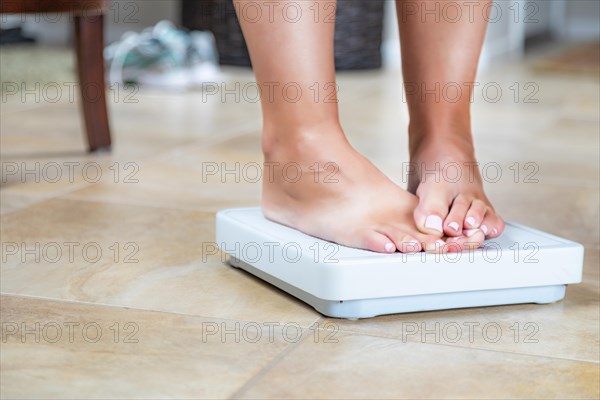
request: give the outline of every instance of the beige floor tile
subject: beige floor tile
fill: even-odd
[[[117,124],[123,135],[129,135],[141,139],[154,136],[172,140],[183,139],[192,139],[196,140],[213,136],[225,135],[237,129],[260,128],[261,120],[260,106],[258,102],[245,101],[242,95],[237,99],[233,96],[227,96],[219,92],[213,95],[197,91],[183,93],[145,90],[140,92],[138,103],[117,104],[113,103],[111,107],[111,116]],[[241,89],[237,94],[244,93]]]
[[[204,141],[211,142],[243,130],[260,129],[261,119],[259,102],[245,100],[241,89],[237,91],[239,99],[219,93],[209,94],[199,91],[184,92],[146,89],[135,90],[121,88],[107,93],[107,99],[113,144],[112,156],[142,157],[192,143],[196,145]],[[53,154],[58,157],[74,153],[85,152],[87,146],[80,113],[79,100],[76,95],[70,100],[66,95],[55,103],[42,100],[34,110],[14,111],[4,115],[0,124],[1,131],[2,155],[20,156],[25,155],[31,156]],[[235,81],[226,84],[235,86]]]
[[[0,191],[0,214],[4,214],[27,207],[32,204],[45,200],[45,197],[22,195],[24,194],[15,194],[7,193],[4,191]]]
[[[0,184],[0,189],[4,195],[22,196],[51,197],[84,187],[88,184],[99,180],[112,178],[113,172],[109,168],[114,164],[120,168],[119,164],[98,158],[87,158],[84,153],[77,157],[72,154],[63,158],[53,157],[20,158],[3,157],[2,164],[2,180]],[[121,169],[116,167],[115,172]]]
[[[58,158],[86,154],[87,144],[79,109],[77,104],[57,104],[43,106],[32,111],[11,113],[3,117],[0,126],[2,130],[1,140],[3,157],[9,156],[13,158],[24,157],[28,158],[50,156]],[[142,110],[140,105],[115,105],[110,111],[110,121],[113,144],[112,156],[140,157],[190,143],[193,138],[181,133],[170,133],[167,122],[162,118],[155,118],[159,121],[153,121],[151,117],[155,117],[157,112],[153,114],[135,113],[135,106]]]
[[[598,188],[600,179],[598,173],[599,169],[597,163],[593,161],[595,149],[589,147],[585,150],[569,151],[558,156],[555,149],[543,148],[539,146],[521,145],[510,141],[500,142],[480,141],[477,152],[478,152],[479,171],[486,171],[488,178],[485,183],[491,183],[496,181],[497,170],[503,174],[497,178],[499,183],[517,183],[527,190],[531,187],[535,187],[538,183],[545,184],[563,185],[567,187],[581,186],[588,188]],[[518,152],[516,148],[522,149]]]
[[[2,313],[1,376],[1,398],[21,399],[44,398],[64,399],[99,398],[227,398],[276,357],[295,339],[296,332],[283,332],[281,327],[273,327],[272,332],[265,326],[228,321],[120,308],[60,302],[21,297],[3,296],[0,301]]]
[[[35,204],[24,210],[10,213],[2,217],[3,261],[1,268],[1,287],[3,293],[27,295],[206,316],[251,321],[293,322],[307,327],[320,317],[309,307],[243,272],[223,264],[223,256],[216,249],[214,241],[214,214],[201,212],[59,199],[54,199]]]
[[[35,110],[38,115],[34,118],[29,117],[30,113],[19,112],[3,117],[0,124],[2,132],[0,139],[2,151],[2,178],[0,182],[0,188],[8,193],[42,196],[50,196],[64,193],[87,184],[105,180],[120,183],[134,178],[144,159],[165,151],[188,143],[188,139],[172,139],[156,136],[151,136],[144,138],[135,138],[130,135],[122,135],[118,121],[114,121],[112,133],[114,144],[112,153],[87,154],[84,134],[77,121],[78,111],[74,105],[58,106],[48,106]]]
[[[139,167],[139,182],[133,185],[116,184],[108,180],[69,194],[69,198],[98,200],[118,203],[139,204],[207,211],[216,211],[223,208],[236,207],[260,206],[261,185],[260,178],[264,172],[258,131],[227,140],[209,147],[196,147],[189,149],[178,149],[167,153],[163,156]]]
[[[8,114],[18,112],[26,111],[34,113],[36,109],[46,106],[42,103],[28,102],[23,102],[19,99],[15,99],[15,101],[11,101],[11,99],[7,98],[0,108],[0,114],[4,119]]]
[[[153,107],[143,107],[138,104],[115,104],[111,116],[113,143],[113,151],[109,153],[86,154],[83,134],[76,120],[79,111],[74,104],[46,106],[38,110],[36,118],[25,118],[29,113],[13,113],[3,118],[1,123],[2,173],[0,188],[8,193],[48,196],[62,194],[91,183],[108,182],[124,187],[126,192],[131,182],[138,180],[140,174],[151,167],[145,166],[164,154],[177,149],[201,148],[206,144],[218,142],[245,133],[246,129],[257,130],[255,122],[244,119],[225,128],[224,121],[209,117],[211,111],[195,112],[190,108],[176,112],[159,113],[160,107],[165,108],[164,98],[146,95],[146,101],[152,103]],[[187,103],[186,96],[179,95],[176,102],[169,98],[167,112],[172,106],[175,110]],[[164,190],[164,182],[170,180],[163,174],[158,177],[161,181],[147,182],[150,188]],[[168,116],[154,121],[158,114]],[[188,120],[178,113],[187,113]],[[217,104],[207,104],[213,109]],[[199,99],[199,106],[206,105]],[[196,197],[189,201],[197,201]]]
[[[583,283],[569,286],[564,300],[553,304],[541,305],[530,304],[440,311],[382,316],[374,318],[355,321],[325,318],[320,324],[325,328],[363,334],[394,338],[405,342],[428,343],[560,358],[594,362],[600,362],[599,345],[600,288],[598,283],[599,251],[593,250],[586,253]]]
[[[505,184],[487,184],[487,193],[498,211],[505,219],[527,225],[583,244],[591,248],[598,248],[600,241],[599,215],[600,211],[600,195],[597,188],[573,187],[558,185],[509,183]]]
[[[77,154],[71,153],[60,157],[56,156],[39,155],[28,157],[3,157],[2,166],[2,181],[0,185],[2,192],[8,194],[50,197],[68,193],[86,187],[105,182],[119,186],[137,186],[140,182],[140,174],[149,162],[147,158],[141,157],[123,157],[118,155],[106,153],[90,154],[83,153]]]
[[[549,358],[417,343],[406,343],[392,339],[350,335],[339,333],[332,339],[338,343],[326,343],[320,338],[309,336],[299,345],[286,354],[283,359],[259,377],[254,385],[248,386],[237,397],[253,399],[276,398],[321,399],[342,398],[346,399],[425,398],[495,399],[518,398],[596,398],[599,393],[599,364]]]

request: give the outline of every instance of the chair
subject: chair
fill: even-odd
[[[111,141],[106,100],[103,51],[104,47],[104,14],[107,8],[106,0],[1,0],[0,5],[0,13],[21,14],[30,13],[67,12],[73,15],[78,74],[81,91],[82,109],[86,131],[89,151],[108,150],[111,145]],[[88,96],[85,90],[93,87],[98,88],[100,93]]]

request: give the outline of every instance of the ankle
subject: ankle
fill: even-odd
[[[417,156],[426,151],[432,149],[442,149],[449,150],[454,153],[458,152],[462,155],[474,155],[474,145],[470,128],[465,128],[444,126],[440,127],[423,129],[424,128],[409,127],[409,148],[411,157]]]
[[[436,112],[432,111],[424,115],[417,113],[411,113],[408,131],[409,131],[410,147],[414,146],[419,147],[422,143],[442,141],[447,141],[450,139],[459,140],[464,142],[471,143],[472,139],[470,114],[468,110],[458,109],[452,110],[446,109]]]
[[[307,124],[293,124],[289,125],[284,123],[275,124],[269,123],[264,123],[262,138],[262,149],[265,160],[274,160],[283,157],[314,157],[316,152],[326,147],[325,143],[331,143],[332,141],[345,140],[343,132],[339,122],[335,121],[320,121],[322,122]]]

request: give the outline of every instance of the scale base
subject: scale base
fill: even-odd
[[[507,222],[505,230],[499,238],[486,241],[480,249],[458,253],[436,254],[422,252],[413,254],[383,254],[342,246],[313,237],[266,219],[259,208],[222,210],[216,215],[216,244],[222,252],[228,254],[231,265],[242,269],[304,301],[324,315],[341,318],[366,318],[378,315],[473,307],[529,303],[552,303],[565,297],[566,285],[581,282],[583,265],[583,245],[521,225]]]
[[[371,318],[380,315],[476,307],[502,305],[532,303],[543,304],[556,302],[564,298],[566,290],[566,285],[554,285],[533,287],[485,290],[445,293],[351,300],[341,300],[337,301],[321,299],[264,272],[232,256],[229,260],[229,265],[244,270],[257,277],[281,289],[311,306],[317,311],[326,316],[336,318],[353,319]]]

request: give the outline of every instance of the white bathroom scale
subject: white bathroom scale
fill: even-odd
[[[229,264],[247,271],[309,304],[324,315],[341,318],[365,318],[388,314],[471,307],[526,303],[551,303],[565,298],[566,285],[581,282],[583,263],[583,245],[517,224],[507,222],[505,231],[500,237],[486,242],[482,248],[460,253],[435,254],[422,252],[413,254],[384,254],[345,247],[304,234],[296,230],[265,219],[259,207],[222,210],[216,214],[216,245],[229,256]]]

